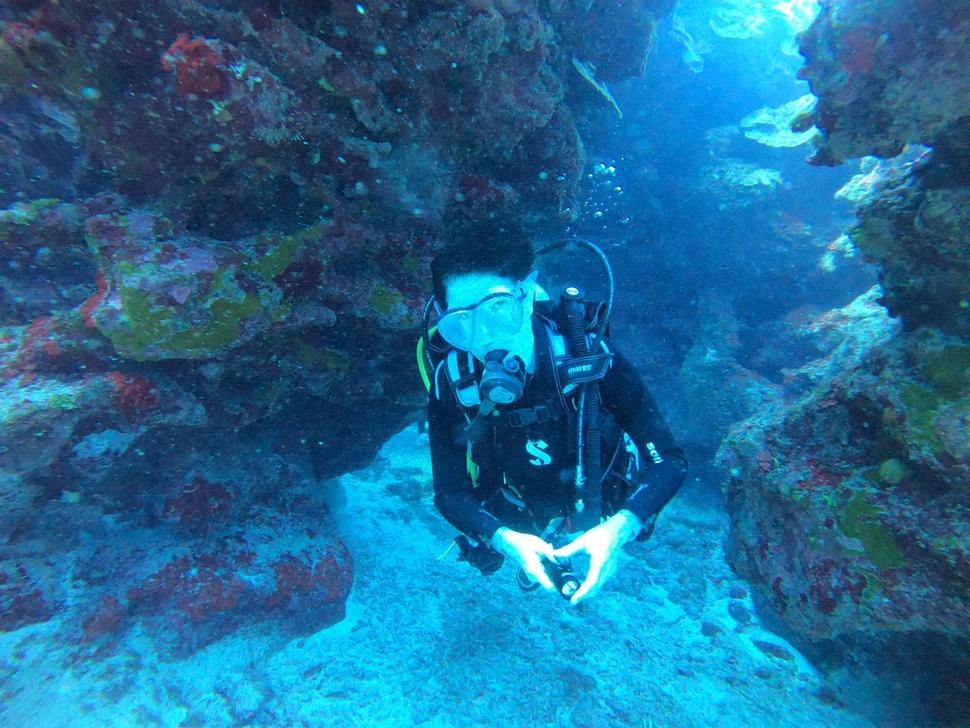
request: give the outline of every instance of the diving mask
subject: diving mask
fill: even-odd
[[[527,313],[531,313],[531,298],[535,289],[534,284],[537,273],[533,272],[516,291],[499,291],[486,296],[471,306],[449,309],[441,313],[437,323],[437,330],[448,343],[459,349],[473,352],[483,348],[482,344],[493,343],[498,344],[520,334],[523,328]]]

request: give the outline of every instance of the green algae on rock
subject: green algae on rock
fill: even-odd
[[[846,535],[861,542],[865,556],[879,569],[888,569],[900,567],[906,563],[902,553],[894,541],[889,531],[879,523],[879,517],[885,514],[873,504],[860,491],[837,512],[837,523]]]

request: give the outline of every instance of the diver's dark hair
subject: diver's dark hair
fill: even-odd
[[[444,246],[432,261],[431,268],[435,298],[441,303],[445,303],[445,279],[450,276],[471,273],[492,273],[518,281],[524,279],[533,269],[535,259],[531,243],[516,221],[487,220],[455,226],[448,232]]]

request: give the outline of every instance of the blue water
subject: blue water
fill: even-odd
[[[76,727],[115,726],[648,726],[652,728],[935,725],[906,686],[845,660],[839,645],[804,641],[760,605],[725,553],[730,523],[716,451],[733,423],[811,389],[814,358],[863,348],[866,337],[832,325],[823,344],[795,341],[830,309],[848,307],[878,279],[843,234],[852,223],[852,206],[835,194],[860,171],[858,160],[832,169],[805,165],[811,144],[788,129],[795,106],[810,103],[795,38],[819,9],[813,0],[682,0],[660,21],[643,77],[597,85],[570,75],[561,93],[583,148],[582,169],[569,169],[575,150],[542,148],[542,131],[528,138],[545,156],[502,148],[518,119],[493,101],[458,95],[448,69],[476,79],[475,90],[521,71],[504,53],[482,59],[401,31],[409,20],[438,14],[443,28],[478,18],[474,37],[541,47],[542,31],[576,38],[576,27],[537,29],[524,20],[495,31],[494,19],[612,2],[327,2],[89,3],[25,0],[0,6],[0,253],[0,726]],[[613,336],[636,363],[692,461],[689,478],[646,542],[627,545],[617,574],[598,596],[575,609],[546,594],[520,592],[509,565],[487,579],[456,558],[453,529],[435,510],[421,387],[412,354],[430,281],[419,281],[450,204],[495,204],[514,195],[536,245],[567,236],[586,237],[604,248],[617,274]],[[606,291],[591,259],[578,255],[544,261],[548,281],[581,281],[595,299]],[[523,82],[515,102],[557,129],[544,92]],[[488,128],[451,126],[456,105],[488,106]],[[409,54],[441,73],[423,98],[408,94],[425,72]],[[292,67],[274,67],[273,46],[302,49]],[[579,179],[575,199],[546,189],[572,173]],[[370,104],[378,73],[384,108]]]

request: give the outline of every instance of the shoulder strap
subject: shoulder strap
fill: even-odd
[[[612,353],[606,341],[600,341],[600,351],[591,353],[585,356],[574,356],[569,350],[568,338],[561,333],[564,324],[560,307],[548,301],[537,304],[536,308],[546,327],[550,348],[555,364],[557,380],[562,393],[567,394],[578,385],[587,382],[598,381],[604,377],[612,364]],[[601,316],[604,304],[586,302],[586,317],[591,328]]]
[[[448,380],[456,399],[461,406],[467,409],[478,407],[481,401],[479,393],[478,378],[474,357],[468,352],[450,349],[443,363]]]
[[[465,409],[477,408],[480,403],[478,384],[479,373],[473,356],[469,353],[451,348],[437,333],[433,327],[426,338],[421,336],[417,344],[416,352],[419,370],[427,393],[441,400],[442,374],[446,377],[447,386],[451,389],[456,401]]]

